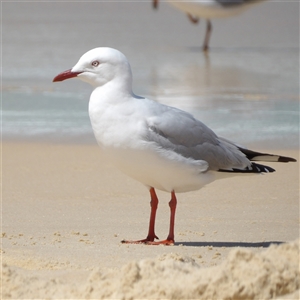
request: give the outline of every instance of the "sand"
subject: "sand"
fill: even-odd
[[[148,192],[143,186],[122,174],[107,163],[96,145],[55,144],[4,142],[2,146],[2,235],[1,242],[2,264],[2,299],[105,299],[150,299],[299,299],[299,168],[299,163],[281,164],[269,163],[278,170],[273,174],[237,177],[213,183],[199,191],[178,195],[178,206],[175,228],[176,245],[172,246],[123,245],[119,242],[123,239],[140,239],[146,236],[148,226],[149,208]],[[169,214],[167,202],[170,195],[159,193],[160,203],[157,216],[157,236],[165,238],[168,230]],[[299,158],[299,150],[271,150],[277,153]]]
[[[299,299],[299,283],[300,279],[299,264],[299,240],[292,243],[277,246],[273,245],[265,251],[256,254],[247,249],[236,249],[231,251],[227,259],[219,266],[208,268],[202,268],[190,258],[177,255],[168,255],[154,259],[146,259],[129,263],[123,266],[120,271],[103,272],[100,268],[95,268],[84,280],[67,284],[62,280],[53,278],[49,280],[26,273],[18,269],[4,265],[4,297],[19,299],[24,297],[29,298],[57,298],[114,299],[225,299],[269,299],[289,294],[289,299]]]

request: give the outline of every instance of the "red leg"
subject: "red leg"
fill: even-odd
[[[174,191],[172,191],[171,195],[171,199],[169,203],[170,209],[170,223],[169,234],[166,240],[156,242],[152,241],[147,242],[147,244],[152,245],[174,245],[175,241],[174,236],[174,230],[175,218],[175,214],[176,210],[177,202],[176,196]]]
[[[170,217],[170,221],[169,236],[168,234],[167,240],[173,241],[174,244],[174,231],[175,217],[177,202],[176,196],[174,191],[172,191],[171,196],[171,201],[169,203],[171,213]]]
[[[159,239],[158,238],[155,234],[155,223],[156,213],[158,205],[158,199],[154,188],[151,187],[150,189],[151,203],[150,201],[151,210],[149,226],[148,234],[146,239],[135,241],[131,241],[123,240],[122,243],[131,243],[135,244],[142,243],[154,242],[155,239]]]
[[[209,42],[212,30],[212,25],[210,20],[207,20],[207,22],[206,33],[204,42],[203,46],[203,50],[204,52],[208,51],[209,47]]]
[[[187,15],[189,19],[193,24],[197,24],[199,22],[199,18],[195,17],[192,15],[188,13]]]
[[[155,237],[157,240],[158,238],[155,234],[155,225],[156,213],[158,205],[158,199],[154,188],[151,188],[150,190],[151,200],[150,204],[151,208],[151,212],[150,217],[149,227],[147,239],[149,241],[154,241]]]

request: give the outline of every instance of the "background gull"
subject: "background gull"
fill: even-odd
[[[207,51],[209,47],[209,43],[212,30],[212,24],[210,20],[214,18],[221,18],[230,17],[242,13],[253,5],[267,0],[204,0],[195,1],[167,1],[171,4],[178,9],[186,13],[190,21],[195,24],[199,23],[199,18],[203,18],[206,19],[206,32],[204,41],[203,46],[203,51]],[[159,0],[153,0],[153,7],[157,9]]]
[[[273,168],[252,162],[257,161],[288,162],[297,160],[292,158],[276,155],[261,153],[245,149],[228,140],[217,136],[211,129],[188,113],[173,107],[163,105],[149,99],[135,95],[132,91],[132,75],[129,63],[125,56],[117,50],[110,48],[95,48],[84,54],[72,69],[62,72],[53,79],[54,82],[76,77],[92,85],[94,89],[91,95],[89,105],[89,114],[96,139],[109,161],[125,173],[143,184],[149,189],[151,198],[151,211],[148,235],[146,239],[135,241],[123,241],[127,243],[164,244],[169,245],[175,243],[174,232],[175,214],[177,201],[176,193],[198,190],[207,184],[219,179],[242,174],[254,174],[274,172]],[[158,200],[155,189],[171,193],[171,199],[169,203],[171,213],[169,234],[166,240],[156,242],[155,221]]]

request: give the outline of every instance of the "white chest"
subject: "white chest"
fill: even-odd
[[[145,119],[139,114],[138,103],[132,103],[132,99],[126,101],[126,98],[123,98],[122,102],[114,101],[105,97],[93,97],[92,93],[89,105],[89,114],[92,127],[97,141],[103,148],[136,148],[139,141],[141,141],[141,136],[145,130]]]

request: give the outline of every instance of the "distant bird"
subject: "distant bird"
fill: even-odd
[[[210,19],[217,18],[221,18],[233,16],[243,12],[253,5],[267,0],[197,0],[193,1],[167,1],[172,5],[178,9],[185,12],[192,23],[196,24],[199,22],[199,18],[203,18],[207,20],[206,33],[203,45],[203,51],[208,51],[209,47],[209,43],[212,30],[212,24]],[[157,9],[159,0],[153,0],[153,7]]]
[[[142,243],[154,245],[162,244],[171,245],[175,243],[174,232],[175,213],[177,201],[175,193],[187,192],[199,189],[217,179],[226,178],[234,175],[267,173],[276,171],[272,168],[251,161],[259,161],[288,162],[297,160],[287,157],[257,152],[245,149],[224,138],[219,137],[208,127],[188,113],[173,107],[167,106],[146,98],[135,95],[132,91],[132,75],[130,65],[125,56],[117,50],[105,47],[92,49],[83,55],[72,69],[62,72],[53,79],[54,82],[76,77],[92,85],[94,89],[90,97],[89,108],[89,114],[93,130],[97,141],[107,159],[123,172],[145,185],[150,192],[151,202],[151,211],[148,235],[145,239],[134,241],[122,241],[126,243]],[[155,189],[165,191],[171,194],[171,200],[169,204],[171,212],[169,234],[166,240],[156,241],[155,222],[158,200]]]

